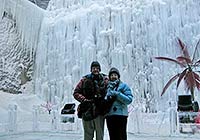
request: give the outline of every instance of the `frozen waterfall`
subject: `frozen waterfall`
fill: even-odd
[[[38,38],[40,33],[41,22],[42,22],[45,11],[40,8],[39,8],[29,1],[27,0],[0,0],[1,5],[0,6],[0,13],[2,18],[4,13],[5,15],[5,12],[10,15],[13,20],[15,20],[18,31],[21,36],[22,45],[26,51],[26,49],[27,49],[31,50],[30,55],[34,54],[31,52],[33,51],[34,52],[37,47],[38,42]]]
[[[122,80],[130,85],[136,97],[138,103],[146,104],[150,104],[152,111],[165,109],[168,105],[164,104],[163,99],[159,96],[164,85],[170,76],[178,71],[176,67],[158,61],[153,59],[154,56],[166,56],[173,57],[177,56],[177,50],[176,37],[179,37],[192,47],[199,39],[200,28],[200,12],[199,8],[200,4],[198,0],[185,1],[175,0],[165,0],[159,1],[153,0],[149,1],[145,0],[140,1],[132,0],[121,1],[121,0],[108,1],[90,0],[76,0],[78,1],[70,0],[51,0],[48,7],[49,13],[44,19],[42,26],[36,57],[35,84],[35,92],[45,99],[53,101],[55,96],[60,97],[62,101],[66,97],[65,101],[69,102],[73,101],[72,96],[73,88],[81,77],[90,71],[89,67],[92,60],[97,60],[101,63],[103,72],[106,73],[112,65],[120,69]],[[165,102],[171,98],[175,97],[175,93],[164,95]],[[175,92],[173,88],[167,92]],[[144,97],[150,98],[146,101]]]
[[[1,81],[0,86],[0,90],[7,91],[7,92],[16,94],[18,93],[22,93],[22,85],[28,81],[32,79],[33,75],[34,60],[36,47],[37,47],[40,30],[41,23],[43,18],[42,18],[45,12],[30,2],[26,0],[0,0],[0,13],[1,17],[0,24],[0,79]]]
[[[35,93],[45,100],[55,103],[57,99],[66,102],[70,102],[74,101],[72,96],[73,88],[81,77],[90,71],[90,62],[97,59],[101,64],[103,73],[107,73],[111,66],[119,68],[121,75],[121,79],[131,87],[135,95],[137,104],[142,104],[144,111],[147,104],[150,111],[165,110],[168,106],[168,99],[175,97],[176,91],[173,87],[166,92],[173,92],[165,95],[161,99],[160,94],[162,89],[168,78],[179,70],[176,66],[172,66],[153,59],[154,56],[165,56],[174,57],[178,55],[176,37],[180,37],[184,42],[190,46],[194,46],[200,37],[200,5],[199,0],[182,1],[178,0],[103,0],[51,0],[46,11],[35,6],[31,3],[25,0],[1,0],[0,11],[2,17],[4,11],[11,13],[16,21],[25,49],[29,48],[32,52],[36,54],[35,63],[34,79]],[[190,48],[191,54],[194,50]],[[180,89],[178,92],[182,92]]]

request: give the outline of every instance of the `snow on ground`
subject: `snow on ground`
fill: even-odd
[[[44,102],[36,96],[34,94],[30,94],[26,91],[25,87],[23,92],[27,92],[26,94],[17,94],[19,95],[0,92],[0,116],[1,114],[0,124],[2,124],[8,121],[8,109],[9,104],[13,104],[17,105],[18,111],[20,115],[17,116],[20,121],[18,122],[23,124],[22,125],[18,124],[18,128],[12,132],[10,132],[6,129],[0,129],[0,140],[81,140],[83,139],[83,135],[82,131],[79,130],[83,129],[81,125],[76,125],[80,128],[71,129],[71,130],[66,127],[68,127],[67,124],[63,124],[66,128],[62,128],[62,132],[61,129],[54,130],[52,129],[51,118],[48,112],[43,111],[43,117],[45,118],[41,118],[39,119],[47,122],[44,126],[40,125],[40,127],[44,127],[45,129],[41,128],[34,132],[32,129],[32,106],[35,105],[40,105]],[[188,134],[183,134],[177,133],[170,136],[169,132],[165,132],[168,134],[163,136],[161,136],[158,134],[148,133],[148,134],[141,132],[143,133],[128,133],[128,140],[196,140],[200,138],[200,135],[196,133],[197,134],[186,133]],[[158,132],[157,127],[152,126],[152,128],[150,125],[146,124],[147,125],[146,129],[151,129]],[[105,129],[105,139],[103,140],[109,140],[107,129]],[[147,121],[145,117],[142,118],[146,120],[146,122],[147,122],[153,119],[156,121],[155,117],[153,118],[149,115],[150,119],[148,120]],[[79,122],[75,122],[78,124],[82,122],[80,120],[79,118]],[[132,120],[129,120],[129,123],[133,123]],[[131,126],[135,127],[134,124]],[[1,128],[3,126],[1,125],[0,125]],[[140,127],[144,127],[145,129],[145,126]]]
[[[26,132],[28,133],[23,133],[8,135],[0,135],[0,140],[83,140],[83,136],[82,134],[72,133],[67,133],[69,132],[64,133],[46,132]],[[129,132],[128,136],[128,140],[195,140],[199,139],[199,136],[197,135],[190,135],[190,134],[171,136],[163,136],[165,137],[157,136],[144,135],[138,134],[130,134]],[[109,140],[108,136],[106,133],[104,140]]]

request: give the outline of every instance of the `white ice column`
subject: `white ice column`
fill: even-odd
[[[170,109],[169,114],[170,112],[169,117],[170,121],[169,119],[170,123],[170,135],[174,135],[176,133],[177,129],[177,111],[175,110],[177,110],[176,106],[176,102],[174,101],[170,101],[169,104]]]
[[[31,123],[33,123],[32,128],[33,131],[38,131],[39,129],[39,107],[35,105],[34,105],[32,109],[33,112],[32,113],[33,117],[32,115],[33,118],[32,119],[33,122]]]
[[[8,109],[8,131],[11,132],[15,132],[17,129],[17,105],[13,104],[9,104]]]
[[[57,114],[59,114],[57,109],[53,109],[52,112],[51,116],[52,114],[51,118],[52,116],[51,123],[51,129],[53,130],[57,130],[58,128],[59,119],[59,115]]]

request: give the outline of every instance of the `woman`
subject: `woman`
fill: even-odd
[[[127,84],[123,83],[120,79],[120,75],[119,70],[113,67],[113,68],[110,69],[109,74],[109,80],[106,97],[104,98],[107,100],[114,99],[114,101],[111,107],[109,112],[106,116],[106,121],[110,138],[110,140],[127,140],[127,123],[128,111],[128,107],[126,106],[132,102],[133,98],[133,96],[130,89]]]

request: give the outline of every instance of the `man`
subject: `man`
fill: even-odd
[[[96,140],[103,140],[104,132],[104,121],[105,121],[104,117],[102,113],[101,102],[104,98],[106,93],[106,87],[108,80],[107,76],[104,74],[100,73],[101,69],[101,67],[98,61],[93,61],[91,64],[91,73],[85,76],[80,80],[75,89],[73,95],[75,99],[81,103],[78,108],[78,117],[83,119],[82,120],[84,132],[84,140],[93,140],[94,136],[94,132],[96,132]]]

